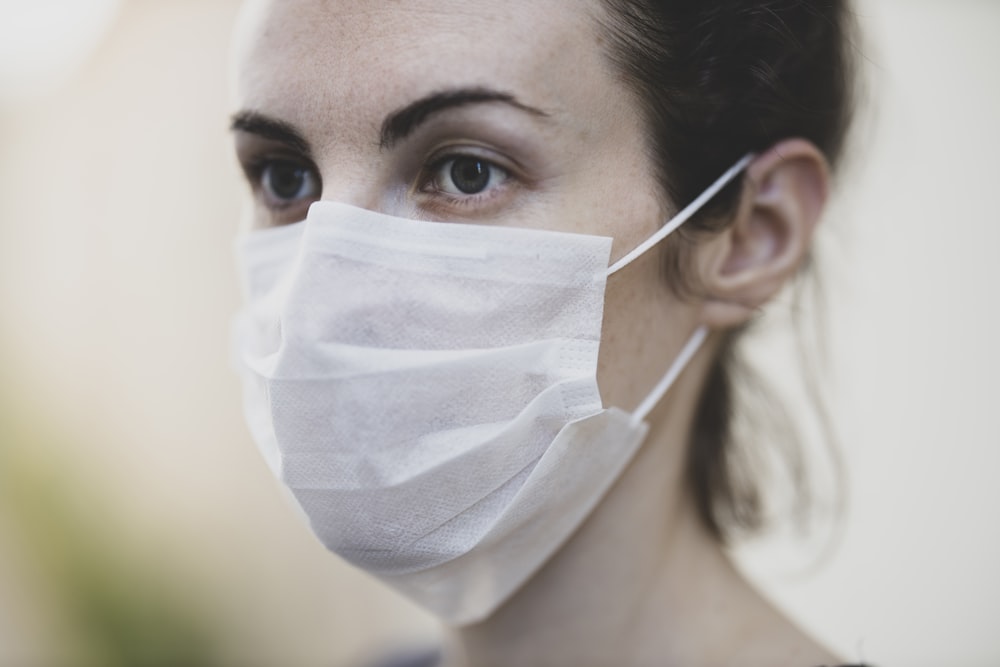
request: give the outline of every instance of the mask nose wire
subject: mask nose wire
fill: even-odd
[[[754,157],[752,153],[744,156],[674,217],[643,242],[617,261],[607,268],[604,277],[608,277],[624,268],[642,255],[682,225],[696,213],[724,187],[746,168]]]

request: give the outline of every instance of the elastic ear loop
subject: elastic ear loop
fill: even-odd
[[[635,260],[678,228],[696,213],[724,187],[746,168],[755,155],[751,153],[743,157],[675,216],[642,243],[609,267],[604,276],[609,277]]]
[[[610,266],[603,275],[605,279],[624,268],[681,226],[696,213],[723,188],[747,167],[755,155],[751,153],[744,156],[675,216],[642,243]],[[633,424],[641,423],[663,397],[700,347],[708,333],[708,328],[702,324],[695,330],[663,377],[632,414],[631,419]]]
[[[708,328],[701,324],[688,340],[665,374],[658,383],[631,415],[631,424],[637,424],[643,421],[649,413],[659,402],[701,346],[708,333]]]

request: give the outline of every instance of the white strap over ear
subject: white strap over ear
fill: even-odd
[[[637,423],[643,421],[651,410],[655,407],[696,353],[707,336],[708,328],[703,325],[698,327],[686,343],[663,377],[650,393],[635,410],[632,414],[632,422]]]
[[[746,168],[753,158],[754,154],[747,154],[722,175],[699,196],[646,240],[609,267],[604,275],[609,276],[625,267],[639,257],[674,231],[694,215],[724,187]]]

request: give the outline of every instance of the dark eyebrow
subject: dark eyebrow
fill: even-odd
[[[291,124],[275,119],[254,111],[241,111],[233,115],[230,127],[231,131],[245,132],[258,135],[285,144],[309,158],[311,157],[311,149],[309,144],[298,130]]]
[[[520,102],[512,94],[483,88],[460,88],[433,93],[389,114],[382,124],[379,144],[382,149],[390,148],[408,135],[433,114],[442,110],[472,104],[495,102],[503,103],[536,116],[549,117],[548,113]]]

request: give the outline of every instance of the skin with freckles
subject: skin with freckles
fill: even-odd
[[[603,8],[597,0],[479,1],[261,0],[247,4],[238,30],[234,64],[234,134],[237,154],[251,187],[246,225],[258,228],[300,221],[313,200],[332,200],[408,218],[558,230],[613,237],[612,260],[622,256],[658,229],[679,207],[665,199],[649,160],[648,137],[637,103],[611,67],[597,24]],[[592,515],[555,556],[491,617],[476,625],[448,630],[447,665],[822,665],[838,661],[773,609],[734,569],[721,546],[701,527],[683,480],[685,446],[701,385],[715,350],[713,335],[648,419],[651,432],[634,460]],[[698,296],[680,298],[663,279],[658,251],[650,252],[608,280],[598,376],[604,405],[631,410],[648,394],[699,324],[718,332],[742,324],[797,272],[826,200],[829,176],[824,157],[806,141],[790,139],[752,161],[737,216],[723,232],[699,239],[693,251]]]

